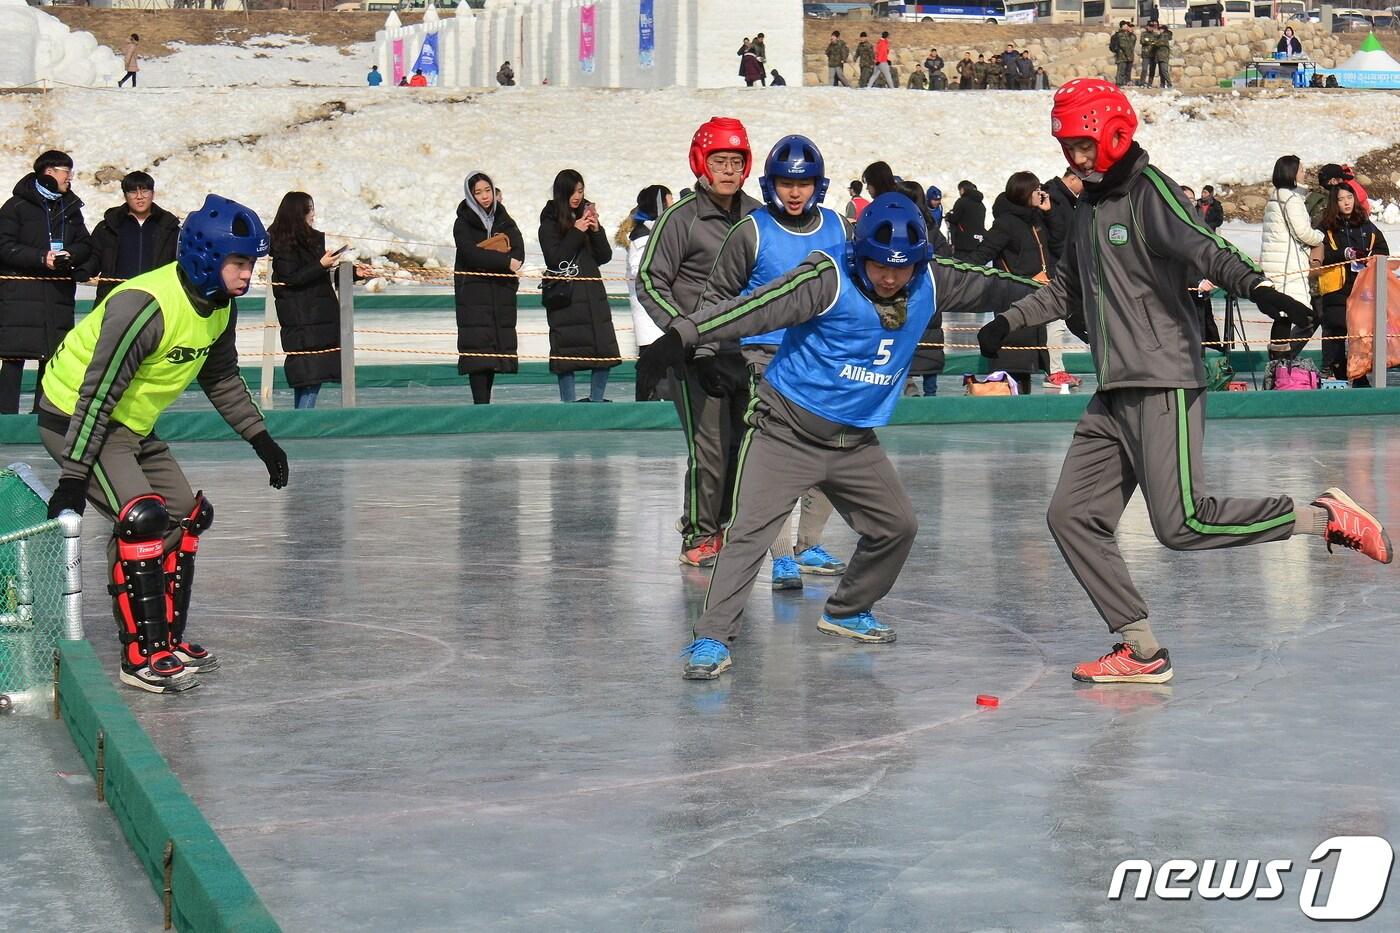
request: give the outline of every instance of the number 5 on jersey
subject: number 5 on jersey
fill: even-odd
[[[887,338],[881,340],[875,357],[872,365],[877,366],[882,366],[890,362],[892,356],[891,351],[892,346],[895,342],[893,338]]]

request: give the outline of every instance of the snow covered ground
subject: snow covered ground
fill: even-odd
[[[300,46],[287,37],[265,37],[257,47],[277,52],[278,81],[299,80],[286,59],[310,56],[313,76],[357,87],[157,87],[164,69],[199,79],[198,65],[222,69],[225,82],[259,81],[260,59],[235,58],[220,66],[218,55],[249,54],[249,49],[203,47],[148,64],[140,91],[62,89],[44,96],[0,97],[0,179],[22,176],[38,151],[51,146],[71,151],[78,163],[77,192],[87,201],[89,221],[120,200],[117,177],[139,167],[155,174],[160,202],[180,214],[197,207],[209,190],[244,200],[270,218],[284,191],[300,189],[314,194],[320,226],[335,237],[351,237],[363,257],[398,250],[450,263],[452,225],[466,172],[480,167],[493,175],[533,251],[539,215],[558,169],[579,169],[609,231],[624,218],[640,188],[659,181],[679,190],[690,183],[685,154],[694,127],[713,114],[735,114],[747,123],[755,151],[762,152],[784,133],[805,132],[823,147],[833,182],[831,203],[843,204],[845,183],[871,161],[886,158],[900,175],[953,191],[959,179],[973,179],[992,198],[1012,171],[1030,169],[1045,178],[1062,170],[1064,158],[1048,133],[1048,92],[912,93],[819,88],[633,91],[523,87],[474,91],[359,87],[365,62],[332,49]],[[1295,151],[1306,163],[1350,159],[1378,146],[1400,142],[1400,95],[1381,92],[1318,94],[1283,92],[1264,97],[1140,95],[1141,140],[1161,168],[1184,185],[1265,181],[1278,154]]]
[[[256,37],[241,45],[178,45],[172,54],[143,61],[140,82],[147,87],[214,87],[333,86],[364,87],[366,74],[374,62],[374,43],[357,43],[344,53],[337,48],[311,45],[305,37],[270,34]]]

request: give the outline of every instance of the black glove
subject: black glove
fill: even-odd
[[[1255,286],[1251,291],[1249,297],[1258,307],[1260,311],[1273,320],[1287,319],[1293,326],[1305,327],[1312,315],[1312,308],[1279,291],[1271,285],[1265,283]]]
[[[724,368],[718,356],[697,357],[692,363],[691,367],[702,390],[710,397],[726,397],[734,394],[734,387],[725,373]]]
[[[278,490],[287,485],[289,474],[288,460],[284,451],[272,438],[269,432],[263,432],[252,439],[250,443],[257,455],[267,467],[269,478],[269,485]]]
[[[684,364],[687,354],[680,334],[672,329],[668,329],[662,336],[641,351],[636,364],[636,382],[640,397],[649,397],[655,389],[657,385],[670,369]]]
[[[49,519],[57,518],[62,511],[70,510],[82,515],[85,511],[87,480],[69,477],[60,479],[49,501],[47,515]]]
[[[981,355],[990,359],[994,359],[998,357],[1000,349],[1009,335],[1011,329],[1005,317],[1001,315],[997,315],[979,330],[977,337]]]

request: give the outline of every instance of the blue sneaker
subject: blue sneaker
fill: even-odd
[[[793,557],[784,556],[772,559],[772,586],[773,590],[802,589],[803,585],[798,565]]]
[[[817,626],[820,631],[826,634],[844,637],[867,643],[893,643],[897,638],[893,629],[879,622],[870,611],[866,611],[847,619],[836,619],[824,612]]]
[[[844,573],[847,568],[846,564],[833,556],[820,545],[814,545],[798,553],[795,559],[800,572],[824,575],[836,575]]]
[[[699,638],[684,648],[680,656],[687,659],[683,669],[683,679],[714,680],[733,665],[728,648],[721,642],[708,638]]]

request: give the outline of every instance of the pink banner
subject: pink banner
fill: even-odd
[[[594,69],[594,63],[596,51],[596,4],[589,4],[580,8],[579,46],[579,59],[581,71],[585,73],[592,73]]]
[[[397,86],[406,74],[405,68],[404,39],[394,39],[392,42],[392,75],[393,85]]]

